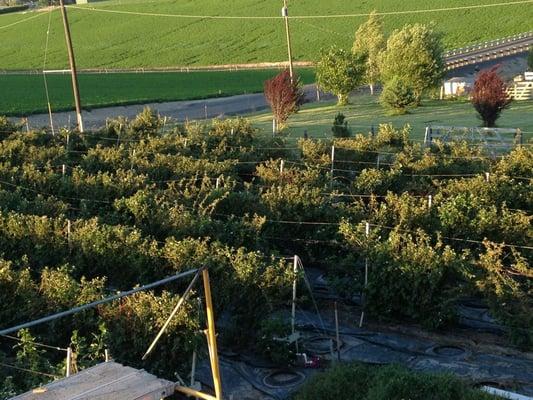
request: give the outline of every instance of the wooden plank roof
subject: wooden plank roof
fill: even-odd
[[[175,383],[159,378],[144,371],[122,365],[113,361],[109,361],[81,371],[67,378],[60,379],[42,387],[15,397],[10,400],[132,400],[158,400],[174,394]]]

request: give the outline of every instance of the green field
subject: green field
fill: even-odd
[[[157,67],[184,65],[203,65],[273,61],[286,60],[286,50],[283,21],[280,17],[281,0],[205,0],[201,2],[189,0],[130,1],[112,0],[69,9],[69,13],[78,64],[81,68]],[[410,22],[436,23],[436,29],[443,32],[445,45],[449,48],[526,31],[533,29],[532,2],[502,6],[518,0],[402,0],[349,1],[343,0],[300,0],[290,4],[291,26],[295,60],[314,60],[321,48],[336,43],[345,47],[352,45],[355,28],[368,17],[360,16],[325,18],[296,18],[303,15],[364,14],[375,9],[382,13],[401,12],[405,14],[383,15],[386,32]],[[48,21],[48,12],[28,12],[0,16],[0,69],[42,69]],[[59,10],[54,10],[52,16],[47,67],[52,68],[66,67],[67,59]],[[204,16],[231,16],[273,17],[269,19],[211,19]],[[449,10],[454,7],[463,7],[471,5],[479,8]],[[195,15],[204,17],[186,18],[176,14]],[[127,13],[156,13],[160,15],[140,15]],[[494,4],[498,6],[479,7]]]
[[[171,73],[127,73],[105,74],[79,74],[80,93],[84,108],[166,101],[185,100],[259,92],[263,90],[263,82],[279,72],[275,70],[249,70],[243,71]],[[43,112],[47,112],[46,97],[42,75],[20,75],[0,75],[0,115],[13,115],[17,116]],[[70,75],[47,75],[51,103],[53,111],[73,109],[73,102]],[[314,71],[309,69],[298,70],[303,83],[310,83],[314,81]]]
[[[470,103],[465,101],[447,101],[429,100],[409,114],[398,116],[391,116],[377,103],[377,99],[368,95],[351,97],[351,104],[345,107],[338,107],[332,102],[317,103],[304,106],[300,112],[290,117],[288,122],[289,126],[285,132],[287,136],[295,141],[303,137],[306,130],[309,137],[322,138],[331,138],[331,128],[335,116],[339,111],[345,115],[353,133],[368,133],[373,125],[377,129],[378,124],[391,123],[398,128],[409,123],[413,130],[411,137],[418,140],[423,139],[426,126],[431,125],[458,126],[466,126],[471,127],[480,125],[480,120],[476,118],[476,113]],[[504,111],[501,118],[497,121],[498,127],[519,128],[523,131],[525,141],[533,137],[533,101],[513,102],[510,109]],[[263,113],[251,116],[254,125],[269,135],[272,130],[272,115]]]

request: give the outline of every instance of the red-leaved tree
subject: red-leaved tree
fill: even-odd
[[[289,70],[285,70],[271,79],[265,81],[264,86],[264,95],[272,110],[274,118],[278,127],[283,125],[286,120],[288,119],[289,115],[298,111],[300,106],[303,102],[303,93],[300,87],[298,77],[296,76],[291,80]]]
[[[511,98],[507,94],[505,84],[497,72],[499,65],[490,69],[484,70],[479,73],[475,82],[471,98],[472,103],[482,120],[485,127],[494,127],[496,121],[499,117],[502,111],[507,108],[511,102]]]

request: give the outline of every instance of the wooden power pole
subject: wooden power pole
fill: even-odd
[[[282,9],[282,16],[284,17],[287,42],[288,51],[289,65],[289,70],[291,81],[293,80],[293,66],[292,55],[291,42],[290,35],[289,22],[288,13],[287,0],[284,0],[284,5]]]
[[[77,120],[78,129],[80,132],[84,132],[81,110],[80,98],[78,84],[77,74],[74,53],[72,44],[70,31],[66,9],[64,5],[64,1],[60,0],[60,5],[64,28],[66,42],[71,73],[73,92],[75,104]]]

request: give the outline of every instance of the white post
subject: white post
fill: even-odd
[[[72,350],[71,347],[69,347],[67,348],[66,367],[66,377],[69,377],[71,373],[72,354]]]
[[[364,293],[363,294],[362,298],[361,296],[363,311],[362,309],[359,325],[360,329],[363,325],[364,317],[365,313],[364,309],[366,305],[366,301]],[[364,289],[366,289],[368,284],[368,258],[369,257],[365,258],[365,270],[364,285]],[[365,235],[368,239],[370,232],[370,224],[366,221],[365,228]]]
[[[428,195],[428,209],[431,209],[432,207],[432,195]]]
[[[196,365],[197,359],[197,355],[196,350],[193,351],[192,360],[191,373],[190,382],[190,386],[194,388],[195,380]]]
[[[339,328],[338,311],[337,307],[337,303],[335,300],[334,305],[335,327],[336,329],[336,345],[337,357],[337,361],[341,362],[340,347],[340,341]]]
[[[67,219],[67,238],[69,249],[71,246],[71,223],[70,219]]]
[[[330,184],[332,190],[333,188],[334,170],[335,149],[335,146],[333,145],[332,144],[331,153],[331,179]]]
[[[220,177],[216,178],[216,189],[218,189],[220,185],[220,178],[218,178]]]
[[[284,160],[281,160],[280,165],[280,174],[282,175],[284,171]]]
[[[110,360],[109,350],[107,348],[104,350],[105,358],[105,362],[109,362]]]
[[[487,183],[490,182],[490,174],[491,173],[487,172],[485,174],[485,180]]]
[[[276,132],[276,122],[275,118],[273,118],[272,123],[272,132],[274,136]]]
[[[62,175],[65,176],[66,172],[66,165],[64,164],[62,164]]]
[[[295,320],[296,306],[297,284],[298,261],[298,256],[296,255],[294,256],[293,267],[293,271],[294,275],[292,293],[292,299],[291,322],[291,334],[294,335],[295,333]],[[296,340],[296,351],[298,354],[298,343]]]

